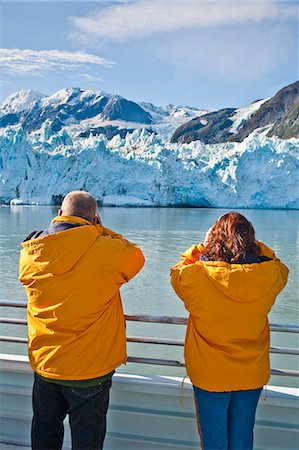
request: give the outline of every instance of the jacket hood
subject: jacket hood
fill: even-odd
[[[203,272],[214,287],[227,297],[235,301],[245,302],[258,300],[267,295],[271,294],[275,295],[281,290],[281,277],[280,270],[274,260],[259,263],[247,264],[230,264],[223,262],[203,262],[197,264],[203,264]]]
[[[191,278],[197,273],[201,276],[201,281],[202,285],[213,285],[213,287],[232,300],[239,302],[244,302],[255,301],[270,294],[276,296],[280,291],[285,283],[282,278],[282,270],[288,273],[288,269],[276,258],[274,252],[262,243],[257,242],[262,251],[262,255],[273,259],[259,263],[243,264],[232,264],[220,261],[200,261],[198,260],[204,248],[202,244],[198,246],[194,245],[182,254],[183,262],[173,267],[188,265],[192,264],[190,268],[193,275],[190,273]]]
[[[62,222],[71,222],[80,226],[56,233],[47,235],[34,239],[29,240],[22,243],[22,252],[26,262],[23,268],[23,273],[31,274],[33,271],[42,275],[44,273],[51,273],[57,275],[67,272],[79,261],[87,250],[91,247],[102,232],[102,226],[94,225],[90,222],[82,218],[73,216],[59,216],[53,219],[51,223]]]

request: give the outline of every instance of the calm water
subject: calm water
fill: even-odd
[[[123,208],[100,208],[100,214],[105,225],[121,233],[128,239],[137,243],[142,249],[146,258],[146,265],[140,274],[126,286],[122,287],[122,294],[124,309],[127,314],[140,314],[186,316],[182,302],[176,297],[169,284],[169,268],[179,260],[179,254],[188,247],[203,240],[207,230],[225,210],[215,209]],[[277,255],[290,269],[289,283],[277,300],[269,318],[272,323],[289,324],[298,324],[298,283],[299,211],[245,210],[244,214],[255,226],[257,239],[261,240],[274,249]],[[57,209],[50,207],[15,207],[0,207],[0,275],[1,279],[0,292],[0,299],[25,301],[25,293],[18,281],[18,255],[20,248],[20,243],[29,232],[45,228],[52,217],[56,215]],[[128,335],[156,336],[183,339],[185,331],[184,327],[176,325],[163,325],[127,323]],[[137,356],[160,357],[171,359],[183,360],[183,352],[181,348],[158,346],[148,346],[144,344],[129,344],[128,353]],[[184,375],[183,369],[155,366],[129,364],[119,369],[125,372],[154,373],[178,376]],[[271,355],[271,367],[296,369],[298,360],[296,356]],[[295,335],[276,333],[272,335],[272,345],[293,347],[298,346],[298,340]],[[1,334],[26,337],[26,326],[4,325]],[[2,344],[1,352],[26,354],[26,344]],[[25,317],[25,310],[3,308],[2,315],[9,317]],[[272,377],[272,384],[280,384],[295,385],[296,378]]]

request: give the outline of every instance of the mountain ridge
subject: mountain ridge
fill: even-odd
[[[214,144],[232,141],[241,142],[250,134],[255,131],[271,136],[277,136],[283,139],[299,138],[299,80],[277,91],[273,97],[263,100],[258,100],[243,108],[227,108],[211,111],[185,106],[177,106],[170,104],[165,107],[157,106],[148,102],[135,102],[127,99],[117,94],[109,94],[103,91],[83,90],[77,87],[62,89],[49,96],[35,90],[24,90],[11,94],[0,106],[0,128],[20,126],[29,134],[41,132],[46,124],[54,132],[67,131],[70,135],[83,138],[92,135],[104,134],[109,140],[118,134],[122,137],[136,129],[145,129],[149,132],[161,134],[165,139],[173,143],[189,143],[198,139],[206,144]]]

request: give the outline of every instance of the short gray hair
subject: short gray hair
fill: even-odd
[[[76,216],[81,217],[92,222],[94,219],[97,208],[97,204],[96,200],[92,195],[85,191],[72,191],[66,195],[61,205],[61,210],[63,215],[68,216]]]

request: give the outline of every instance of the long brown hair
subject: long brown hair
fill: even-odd
[[[230,212],[220,217],[210,229],[202,256],[207,260],[216,261],[234,262],[241,258],[245,258],[248,252],[260,257],[261,251],[255,240],[255,231],[252,224],[242,215],[237,212]]]

